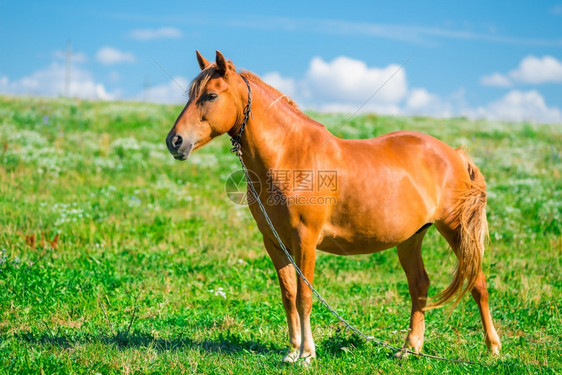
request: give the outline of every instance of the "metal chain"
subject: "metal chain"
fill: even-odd
[[[248,86],[248,103],[245,109],[245,118],[238,136],[235,138],[231,136],[231,141],[233,145],[231,151],[235,153],[238,157],[245,175],[251,191],[263,215],[279,245],[299,276],[316,297],[345,327],[364,339],[391,350],[427,358],[458,363],[473,364],[478,363],[464,360],[452,359],[421,353],[417,353],[405,348],[396,347],[379,340],[373,336],[369,336],[365,334],[346,320],[337,312],[330,305],[311,284],[305,276],[287,249],[275,228],[260,198],[248,173],[248,170],[243,160],[242,155],[240,139],[249,117],[251,110],[251,89],[249,84],[245,77],[241,76]]]
[[[240,129],[237,135],[230,138],[233,148],[232,146],[231,152],[233,152],[240,156],[242,152],[241,149],[241,138],[251,114],[251,104],[252,100],[251,93],[251,87],[248,81],[244,76],[240,75],[246,84],[248,89],[248,99],[247,104],[244,109],[244,119],[240,127]]]

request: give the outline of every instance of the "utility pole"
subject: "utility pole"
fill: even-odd
[[[148,74],[145,78],[144,85],[143,96],[143,100],[144,102],[148,102],[149,98],[149,91],[151,87],[151,83]]]
[[[65,95],[66,97],[70,97],[70,82],[71,66],[72,48],[71,43],[69,40],[67,44],[66,55],[66,59],[65,80]]]

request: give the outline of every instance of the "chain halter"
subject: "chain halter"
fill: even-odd
[[[231,136],[230,140],[233,146],[231,152],[235,153],[240,158],[242,154],[241,145],[241,138],[242,136],[250,116],[252,115],[251,108],[251,104],[252,100],[251,95],[251,87],[247,79],[242,75],[240,76],[246,84],[248,89],[248,99],[247,104],[244,109],[244,119],[241,125],[237,136]]]

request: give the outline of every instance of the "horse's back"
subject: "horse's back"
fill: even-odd
[[[429,135],[413,131],[396,131],[375,138],[360,140],[341,140],[340,146],[341,150],[340,154],[350,166],[356,165],[366,172],[371,171],[379,176],[390,169],[395,173],[399,171],[406,173],[416,181],[421,181],[428,179],[427,184],[434,185],[441,185],[451,181],[445,181],[450,179],[467,178],[466,164],[461,155],[452,147],[440,140]]]
[[[455,153],[454,149],[442,141],[430,135],[421,132],[401,130],[402,131],[396,131],[373,138],[365,139],[341,140],[345,143],[349,143],[353,147],[366,147],[370,148],[375,147],[380,151],[405,153],[418,147],[423,147],[427,152],[431,149],[437,152],[447,154],[449,156]]]

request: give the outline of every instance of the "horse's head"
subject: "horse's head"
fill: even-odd
[[[166,143],[170,153],[178,160],[186,160],[191,152],[201,147],[216,137],[227,132],[233,134],[243,121],[243,114],[248,95],[246,84],[236,70],[231,61],[226,61],[221,52],[217,51],[215,63],[209,63],[197,50],[197,59],[202,72],[192,81],[189,90],[189,99],[166,138]]]

